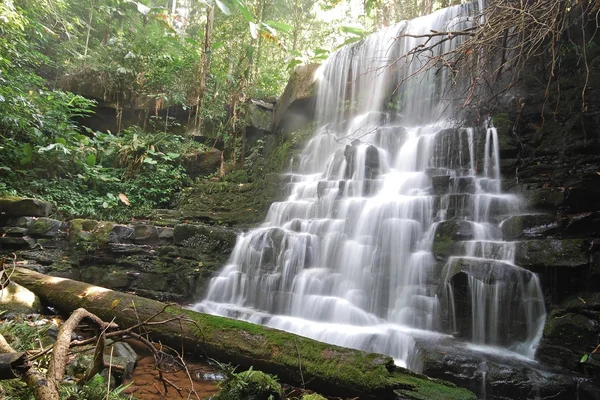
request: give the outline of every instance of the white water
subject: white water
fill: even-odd
[[[407,79],[391,101],[389,96],[400,82],[416,73],[424,60],[397,58],[424,40],[412,38],[394,39],[402,32],[418,35],[434,30],[456,30],[467,25],[477,5],[455,6],[378,32],[358,45],[340,50],[322,66],[317,104],[319,128],[302,154],[299,170],[289,174],[291,194],[287,200],[273,204],[263,225],[240,236],[228,263],[211,282],[205,300],[195,306],[196,310],[251,321],[339,345],[388,354],[400,365],[416,368],[415,338],[445,338],[463,329],[459,336],[478,345],[501,346],[522,356],[531,357],[543,328],[545,310],[537,276],[514,264],[514,244],[501,241],[500,221],[518,210],[517,199],[501,192],[498,139],[496,129],[453,128],[444,120],[453,105],[442,98],[451,77],[430,72]],[[431,253],[437,227],[442,221],[453,218],[465,222],[472,230],[469,240],[462,241],[445,266]],[[431,177],[450,176],[447,193],[435,195]],[[471,310],[458,307],[455,301],[459,292],[465,293]],[[446,42],[437,52],[455,47],[459,38]],[[464,318],[471,321],[470,332],[464,332]],[[390,102],[401,106],[399,110],[387,111]],[[468,289],[456,286],[463,276]]]

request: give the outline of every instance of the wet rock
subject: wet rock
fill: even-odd
[[[434,256],[439,260],[444,260],[455,254],[459,248],[458,241],[469,240],[473,238],[473,228],[470,222],[462,220],[450,219],[452,220],[442,221],[437,225],[432,249]]]
[[[196,224],[180,224],[175,226],[174,231],[173,241],[175,245],[186,247],[193,247],[205,254],[211,254],[216,253],[225,254],[229,254],[233,248],[237,238],[237,234],[232,230],[208,225]]]
[[[376,146],[368,145],[365,150],[364,161],[364,179],[370,180],[371,179],[375,179],[379,174],[380,161],[379,158],[379,151]],[[345,178],[350,179],[357,178],[353,176],[362,166],[356,165],[359,160],[358,156],[359,146],[361,145],[360,141],[353,141],[352,144],[345,147],[344,154],[346,161]]]
[[[600,331],[600,292],[587,292],[574,294],[563,301],[550,313],[545,326],[543,336],[536,353],[536,358],[550,365],[558,365],[573,370],[577,369],[583,355],[591,352],[596,348]]]
[[[501,225],[503,240],[514,240],[520,238],[534,238],[542,236],[547,236],[557,231],[560,227],[559,221],[555,215],[547,214],[530,214],[526,215],[519,215],[513,216],[503,221]]]
[[[450,179],[450,185],[452,186],[455,193],[467,193],[472,194],[476,192],[476,185],[475,178],[471,176],[463,176]]]
[[[435,149],[435,154],[444,155],[443,157],[436,157],[433,161],[436,168],[460,169],[462,168],[466,169],[470,168],[469,141],[466,133],[464,130],[456,129],[445,129],[440,131],[436,134],[434,143]]]
[[[515,260],[516,264],[526,268],[537,267],[567,267],[572,268],[584,266],[589,263],[589,258],[585,249],[584,241],[580,239],[567,239],[563,240],[553,239],[546,239],[544,240],[529,240],[517,243],[516,247]]]
[[[491,400],[526,399],[553,400],[571,400],[580,379],[569,375],[567,371],[548,369],[536,363],[516,359],[509,354],[483,353],[475,351],[466,346],[459,343],[429,343],[419,340],[418,345],[420,362],[422,366],[422,373],[431,377],[447,380],[476,393],[480,399],[484,398]]]
[[[440,176],[434,176],[431,178],[432,182],[433,190],[435,195],[443,195],[448,193],[450,185],[450,176],[448,175],[442,175]]]
[[[487,284],[493,284],[499,281],[504,282],[527,282],[532,278],[532,274],[528,271],[505,262],[488,259],[468,258],[454,257],[447,263],[445,276],[450,280],[454,279],[459,273],[474,278]]]
[[[52,211],[52,206],[50,203],[36,199],[13,197],[0,198],[0,217],[17,217],[21,216],[40,217],[46,217],[50,215]]]
[[[523,194],[524,205],[530,209],[535,210],[554,210],[565,203],[565,195],[564,190],[557,188],[538,188],[534,189],[526,190]]]

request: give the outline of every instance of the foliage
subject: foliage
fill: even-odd
[[[51,328],[51,324],[37,323],[40,319],[35,319],[30,321],[19,318],[16,318],[11,320],[4,320],[0,325],[0,334],[6,338],[6,339],[16,351],[24,351],[38,347],[42,338],[46,336],[47,332]]]
[[[219,383],[221,391],[210,399],[215,400],[274,400],[281,399],[283,394],[281,386],[277,381],[277,377],[264,373],[260,371],[256,371],[251,368],[249,370],[237,373],[235,372],[236,368],[230,365],[218,364],[224,373],[225,379]]]
[[[40,348],[40,344],[47,345],[50,340],[49,330],[54,329],[54,325],[46,319],[36,317],[32,319],[18,317],[11,320],[5,320],[0,323],[0,333],[16,351],[26,351]],[[83,386],[76,385],[73,381],[63,383],[60,389],[60,398],[72,400],[109,400],[132,399],[132,397],[123,395],[126,386],[120,386],[107,392],[107,385],[102,376],[97,375]],[[0,396],[6,400],[35,400],[34,394],[23,381],[15,379],[16,380],[0,381]],[[38,367],[47,367],[48,354],[35,361]]]

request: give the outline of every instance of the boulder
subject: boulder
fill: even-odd
[[[437,260],[444,260],[456,253],[458,246],[456,242],[459,241],[469,240],[473,238],[473,227],[470,222],[462,220],[450,219],[452,220],[443,221],[438,224],[436,228],[432,251]]]
[[[252,127],[259,130],[270,132],[272,128],[272,123],[273,113],[272,104],[262,102],[260,103],[254,100],[252,100],[248,105],[246,109],[246,127]],[[267,104],[271,106],[271,109],[268,108]]]
[[[18,217],[22,216],[37,217],[48,217],[52,211],[52,205],[47,202],[35,199],[14,197],[5,197],[0,199],[0,217]]]
[[[32,236],[37,237],[53,238],[57,236],[59,231],[62,227],[62,222],[54,219],[43,217],[41,217],[36,219],[31,222],[28,228],[28,234]]]
[[[496,400],[519,399],[560,400],[571,400],[579,384],[585,380],[573,376],[564,371],[551,369],[533,361],[528,362],[510,355],[503,355],[499,353],[482,353],[451,341],[428,342],[420,339],[417,343],[419,363],[422,367],[422,372],[429,376],[450,381],[459,386],[471,390],[477,394],[479,399]],[[582,389],[580,399],[592,400],[597,398],[586,396]]]
[[[160,240],[157,227],[152,225],[142,224],[136,224],[132,226],[134,231],[133,242],[138,245],[148,245],[152,246],[160,244]]]
[[[502,236],[504,240],[514,240],[522,237],[531,238],[546,236],[555,232],[559,229],[560,225],[556,216],[551,214],[529,214],[525,215],[518,215],[512,216],[505,220],[501,224]]]
[[[209,175],[218,171],[221,161],[221,151],[213,147],[204,152],[196,151],[188,153],[182,155],[182,163],[189,177],[193,179],[194,178]]]
[[[109,243],[131,243],[135,235],[135,231],[130,227],[125,225],[117,224],[113,226],[113,227],[109,235]]]
[[[584,240],[580,239],[567,239],[563,240],[553,239],[547,239],[543,240],[528,240],[517,243],[515,254],[515,263],[525,268],[538,267],[565,267],[572,268],[584,266],[589,263],[589,259],[586,253]]]
[[[573,370],[578,368],[580,361],[584,355],[593,351],[597,346],[600,333],[600,292],[585,292],[575,294],[565,299],[548,316],[542,339],[536,352],[536,358],[550,365],[561,366]]]
[[[310,64],[296,67],[292,73],[284,91],[277,103],[273,118],[273,130],[277,131],[292,132],[305,126],[314,119],[316,99],[316,85],[315,76],[317,69],[321,66],[318,64]]]
[[[173,234],[173,241],[175,245],[179,246],[196,248],[204,254],[211,254],[215,253],[224,254],[229,254],[233,248],[237,239],[237,235],[233,230],[202,224],[180,224],[175,226]]]

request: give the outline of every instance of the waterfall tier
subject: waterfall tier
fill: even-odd
[[[478,3],[453,7],[382,30],[356,45],[339,50],[321,67],[317,104],[319,128],[302,154],[298,169],[289,173],[289,199],[273,204],[263,225],[240,236],[228,263],[212,281],[205,300],[195,306],[200,311],[248,320],[334,344],[392,355],[400,365],[418,369],[415,347],[419,340],[447,340],[452,336],[481,346],[499,346],[526,357],[532,357],[546,317],[538,276],[514,264],[514,243],[502,241],[500,222],[519,211],[518,198],[502,193],[497,131],[492,127],[474,128],[453,126],[447,118],[453,107],[451,77],[431,70],[420,72],[426,60],[403,56],[425,40],[415,37],[432,31],[457,30],[470,26]],[[433,50],[433,55],[448,51],[462,39],[458,37]],[[449,234],[452,239],[450,248],[442,239]]]

